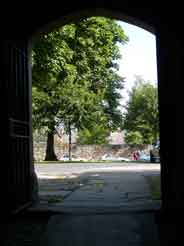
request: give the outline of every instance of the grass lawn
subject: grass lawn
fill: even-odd
[[[160,176],[158,175],[154,175],[156,176],[146,176],[146,179],[149,185],[150,190],[151,194],[153,200],[160,200],[161,198],[161,189]]]

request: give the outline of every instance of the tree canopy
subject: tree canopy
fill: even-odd
[[[122,126],[122,116],[121,112],[118,108],[120,105],[119,100],[121,97],[118,90],[122,88],[124,79],[117,74],[118,69],[117,60],[121,58],[120,52],[117,43],[125,44],[128,40],[122,28],[113,20],[102,17],[89,17],[78,22],[66,25],[48,34],[41,34],[39,39],[35,43],[33,49],[33,65],[32,69],[33,81],[33,125],[34,129],[45,128],[49,133],[53,133],[58,124],[63,123],[67,131],[69,125],[79,129],[88,129],[92,125],[94,121],[99,120],[101,117],[106,119],[106,127],[109,129],[114,129]]]
[[[125,134],[126,142],[132,144],[150,144],[155,143],[157,139],[159,134],[158,113],[158,102],[157,87],[152,85],[150,82],[147,82],[140,78],[137,78],[135,85],[130,92],[129,99],[126,106],[126,111],[124,115],[124,128],[126,132]]]

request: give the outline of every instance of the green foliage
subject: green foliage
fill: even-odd
[[[142,143],[145,144],[151,144],[157,140],[159,132],[158,119],[158,101],[157,88],[153,86],[150,82],[146,82],[139,78],[138,77],[135,85],[130,93],[129,101],[126,106],[126,112],[124,116],[124,128],[126,131],[126,139],[127,143],[131,143],[138,144]]]
[[[89,125],[88,128],[86,128],[79,130],[78,135],[78,140],[77,138],[78,143],[83,144],[107,144],[108,142],[108,138],[110,134],[110,130],[109,129],[106,125],[105,122],[107,122],[107,119],[103,118],[102,118],[100,119],[99,119],[98,123],[93,124],[95,123]]]
[[[103,128],[103,126],[96,125],[96,128],[92,129],[86,129],[79,131],[79,136],[78,134],[79,140],[78,142],[81,144],[106,144],[108,143],[107,138],[109,135],[109,130]]]
[[[33,125],[34,129],[43,129],[52,135],[57,127],[63,125],[66,132],[70,133],[72,128],[76,128],[80,131],[93,131],[91,138],[95,139],[95,132],[98,128],[103,132],[122,127],[122,116],[121,111],[117,109],[120,105],[119,100],[121,97],[119,91],[123,86],[123,78],[117,74],[118,69],[117,60],[121,58],[117,42],[125,44],[128,40],[122,28],[114,21],[110,19],[102,17],[91,17],[69,25],[66,25],[48,34],[41,34],[39,39],[34,44],[32,56],[32,65],[33,87],[32,91],[33,99]],[[105,119],[105,127],[101,125],[94,130],[94,127],[101,119]],[[53,153],[53,148],[49,150],[47,145],[48,153]],[[46,159],[52,158],[47,155]],[[103,139],[96,141],[100,143]]]
[[[133,145],[142,144],[143,141],[141,133],[137,131],[129,131],[131,132],[126,132],[125,135],[125,141],[130,144]]]
[[[93,17],[84,19],[79,22],[64,26],[48,34],[41,34],[39,40],[34,44],[33,53],[33,67],[32,71],[33,77],[33,123],[34,129],[43,128],[49,130],[61,123],[67,126],[68,122],[76,128],[82,128],[87,127],[89,123],[93,120],[95,113],[99,111],[108,119],[108,126],[112,128],[122,125],[122,117],[121,113],[117,108],[119,105],[120,94],[118,93],[118,89],[122,88],[123,78],[117,75],[118,68],[116,62],[120,57],[119,49],[116,42],[126,43],[128,40],[121,27],[114,21],[110,19],[101,17]]]

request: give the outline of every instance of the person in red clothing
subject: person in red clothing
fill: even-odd
[[[140,152],[138,151],[136,151],[136,160],[139,160],[140,156]]]
[[[133,160],[137,160],[136,150],[135,152],[134,150],[133,155]]]
[[[133,154],[133,160],[137,160],[135,161],[139,160],[140,156],[139,151],[134,151]]]

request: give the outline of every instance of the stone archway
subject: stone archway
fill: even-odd
[[[133,23],[140,27],[142,27],[147,30],[155,34],[156,30],[153,26],[146,24],[143,22],[136,19],[137,18],[130,17],[121,13],[115,12],[109,10],[101,9],[94,9],[96,10],[90,9],[88,9],[86,10],[74,12],[63,17],[58,19],[59,20],[54,21],[47,25],[40,28],[40,31],[35,32],[35,33],[30,39],[30,54],[31,52],[32,44],[34,44],[34,39],[36,39],[39,35],[39,33],[47,33],[51,31],[55,28],[66,24],[74,22],[80,19],[81,18],[93,16],[103,16],[113,18],[115,18],[119,20],[125,20],[133,24]]]
[[[30,199],[30,182],[25,190],[22,194],[19,183],[16,189],[13,182],[9,182],[11,177],[15,177],[16,164],[24,163],[25,171],[32,170],[32,162],[31,157],[32,149],[30,140],[28,145],[22,145],[19,149],[11,138],[11,132],[12,126],[10,119],[19,120],[23,119],[26,112],[30,112],[30,90],[31,78],[29,77],[30,71],[28,67],[28,48],[34,34],[42,30],[47,31],[54,26],[54,27],[63,21],[63,24],[71,20],[74,13],[80,13],[84,10],[83,14],[94,14],[104,14],[103,9],[97,9],[95,5],[89,9],[84,3],[80,9],[80,1],[78,1],[78,7],[63,5],[62,9],[55,6],[48,6],[48,10],[40,12],[34,8],[28,12],[23,13],[17,8],[11,16],[7,10],[9,18],[3,31],[3,37],[0,41],[1,47],[0,55],[1,67],[1,80],[2,104],[6,101],[6,109],[2,109],[2,127],[5,129],[3,138],[4,145],[2,149],[2,154],[7,156],[7,165],[2,167],[2,184],[7,183],[9,198],[6,202],[4,208],[7,211],[11,211],[21,207],[20,202],[23,197],[23,193],[25,193],[24,206]],[[183,209],[184,205],[182,177],[181,167],[182,159],[178,153],[182,153],[182,145],[179,144],[179,140],[182,136],[183,120],[181,119],[182,105],[183,103],[182,98],[182,75],[183,39],[180,34],[182,25],[178,16],[171,20],[170,15],[174,10],[163,13],[158,6],[150,6],[150,8],[138,8],[126,7],[122,4],[117,2],[112,7],[107,4],[103,4],[111,12],[105,11],[105,13],[115,18],[119,18],[115,13],[126,13],[125,20],[151,31],[155,30],[157,37],[157,48],[158,64],[160,127],[162,175],[162,193],[163,207],[165,210],[176,209]],[[26,96],[27,99],[24,103],[24,96],[19,97],[16,90],[13,89],[12,85],[19,89],[19,93]],[[12,195],[14,190],[18,191],[17,196],[17,201]],[[21,76],[17,81],[16,70]],[[13,52],[11,57],[12,46],[17,52]],[[7,209],[6,203],[13,205]],[[22,181],[25,182],[25,175],[22,175]],[[75,18],[79,18],[81,14],[78,14]],[[25,80],[25,86],[21,83]],[[31,138],[31,130],[28,135]],[[31,122],[29,117],[29,128]],[[168,128],[171,129],[168,135]],[[27,105],[24,110],[23,105]],[[15,103],[16,107],[11,106]],[[21,129],[26,128],[22,125]],[[8,93],[11,90],[13,94]],[[18,116],[20,111],[20,119]],[[176,10],[179,11],[179,6]],[[173,87],[173,80],[175,85]]]

